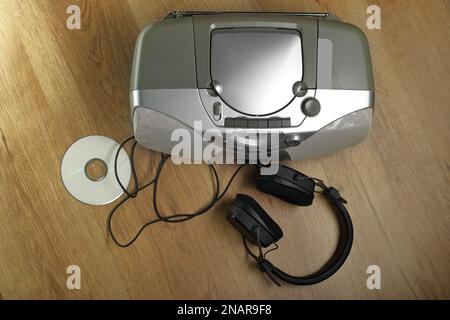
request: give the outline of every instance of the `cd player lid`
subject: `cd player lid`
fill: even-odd
[[[229,28],[227,29],[217,29],[212,32],[211,39],[211,64],[210,69],[212,83],[222,100],[237,111],[249,115],[266,115],[274,113],[282,109],[294,99],[293,87],[295,83],[302,80],[303,76],[302,48],[301,35],[297,30],[289,29],[263,28]]]

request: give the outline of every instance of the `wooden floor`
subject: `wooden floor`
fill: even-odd
[[[150,1],[144,0],[114,1],[88,0],[37,1],[1,0],[0,8],[0,299],[114,298],[249,299],[335,299],[450,298],[450,62],[450,4],[447,0],[417,1],[404,0],[390,1],[279,1]],[[245,255],[239,234],[225,220],[228,203],[238,191],[253,194],[283,227],[286,236],[270,259],[292,273],[305,274],[319,267],[332,254],[337,236],[337,222],[324,201],[319,200],[314,207],[300,209],[258,193],[252,185],[252,173],[248,170],[239,177],[225,198],[207,215],[185,224],[157,225],[147,230],[133,248],[121,249],[114,245],[107,233],[105,223],[110,206],[94,207],[79,203],[67,193],[60,179],[60,164],[65,151],[74,141],[86,135],[99,134],[120,140],[132,134],[128,97],[130,72],[135,41],[140,29],[173,10],[319,11],[330,11],[363,29],[370,42],[376,82],[376,108],[372,134],[358,147],[327,157],[289,164],[309,174],[321,177],[342,190],[354,221],[355,243],[348,261],[338,273],[326,282],[311,287],[273,286]],[[206,166],[175,166],[171,164],[164,170],[159,203],[165,213],[196,209],[210,199],[212,178]],[[152,216],[151,191],[147,191],[117,215],[113,227],[123,241],[129,238],[143,222]],[[82,9],[82,31],[71,31],[66,28],[67,6],[78,3]],[[382,10],[382,30],[367,30],[368,4],[378,4]],[[66,269],[70,264],[81,267],[81,290],[68,290]],[[381,290],[367,290],[368,265],[378,265],[381,269]],[[139,150],[140,171],[159,158],[156,153]],[[221,177],[228,178],[236,167],[219,167]]]

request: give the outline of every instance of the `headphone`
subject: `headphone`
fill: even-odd
[[[339,243],[333,256],[322,268],[312,274],[300,277],[291,275],[274,266],[266,257],[269,252],[278,248],[277,241],[283,237],[282,229],[278,225],[254,199],[247,195],[238,194],[232,202],[227,216],[229,220],[243,236],[244,247],[248,253],[256,262],[260,270],[269,276],[275,284],[280,285],[278,279],[296,285],[311,285],[326,280],[339,270],[346,260],[351,250],[353,239],[353,225],[349,214],[344,205],[348,202],[342,197],[337,189],[326,186],[322,180],[310,177],[300,172],[281,164],[277,173],[273,175],[260,175],[256,183],[257,189],[298,206],[308,206],[312,204],[316,193],[322,193],[334,209],[339,219],[339,225],[341,229]],[[128,191],[119,179],[117,172],[117,163],[119,153],[126,143],[135,140],[134,137],[130,137],[123,142],[117,150],[114,165],[114,170],[116,179],[126,196],[111,209],[107,219],[108,231],[113,241],[119,246],[123,248],[131,246],[148,226],[159,222],[178,223],[187,221],[206,213],[218,202],[223,198],[236,176],[246,165],[241,165],[230,178],[224,190],[220,192],[220,181],[214,165],[208,165],[214,176],[215,186],[213,199],[204,207],[192,213],[163,215],[158,208],[157,201],[157,194],[158,184],[163,167],[170,156],[162,154],[154,178],[141,186],[135,169],[134,156],[137,142],[134,141],[131,151],[131,167],[134,183],[133,191]],[[153,185],[153,208],[157,217],[148,221],[141,226],[139,230],[131,240],[125,243],[120,242],[113,233],[112,224],[112,219],[117,210],[129,200],[136,197],[138,193]],[[253,254],[248,245],[248,241],[258,246],[259,254]],[[263,253],[263,249],[273,245],[275,247]],[[316,187],[320,187],[321,191],[316,191]]]
[[[296,285],[312,285],[325,280],[337,272],[346,260],[351,250],[353,239],[353,226],[349,213],[344,205],[348,202],[342,197],[337,189],[325,185],[322,180],[306,176],[300,172],[286,166],[280,166],[278,173],[270,176],[260,175],[256,183],[257,189],[298,206],[307,206],[312,205],[316,191],[316,186],[320,188],[322,193],[334,209],[339,220],[340,232],[339,244],[333,256],[321,269],[307,276],[293,276],[276,267],[266,259],[267,253],[278,248],[277,241],[283,237],[283,231],[278,225],[252,197],[244,194],[238,194],[231,204],[227,217],[228,219],[242,235],[245,248],[249,255],[256,261],[257,265],[262,272],[268,275],[275,284],[280,285],[278,279]],[[248,245],[248,241],[258,246],[259,254],[253,254]],[[263,249],[272,245],[276,247],[263,253]]]

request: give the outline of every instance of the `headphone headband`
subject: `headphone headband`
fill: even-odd
[[[259,225],[253,227],[252,232],[243,233],[243,239],[245,247],[250,256],[256,261],[258,266],[261,271],[269,276],[274,283],[280,285],[277,279],[296,285],[310,285],[318,283],[325,280],[330,277],[340,269],[346,260],[351,250],[353,239],[353,225],[349,214],[345,206],[346,200],[342,198],[338,190],[333,187],[327,187],[320,179],[307,178],[314,180],[316,186],[320,187],[323,194],[333,208],[338,217],[340,229],[340,233],[339,242],[335,252],[328,262],[319,270],[307,276],[294,276],[287,273],[278,268],[265,258],[266,255],[270,250],[265,253],[262,252],[262,246],[267,247],[267,236],[264,229],[263,231]],[[248,247],[247,240],[249,240],[257,245],[259,250],[259,256],[252,253]],[[237,219],[233,224],[238,225],[243,218],[235,215],[230,215],[230,220]],[[248,234],[254,235],[256,241],[249,238]],[[261,240],[264,236],[265,238],[263,246]]]

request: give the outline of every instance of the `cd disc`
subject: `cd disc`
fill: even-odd
[[[81,202],[92,205],[104,205],[112,202],[121,196],[123,191],[115,178],[114,167],[115,156],[120,145],[112,139],[104,136],[88,136],[77,141],[68,148],[63,158],[61,166],[61,176],[65,187],[72,196]],[[123,186],[127,187],[130,180],[131,172],[131,165],[127,153],[122,149],[119,153],[117,164],[117,174]]]

